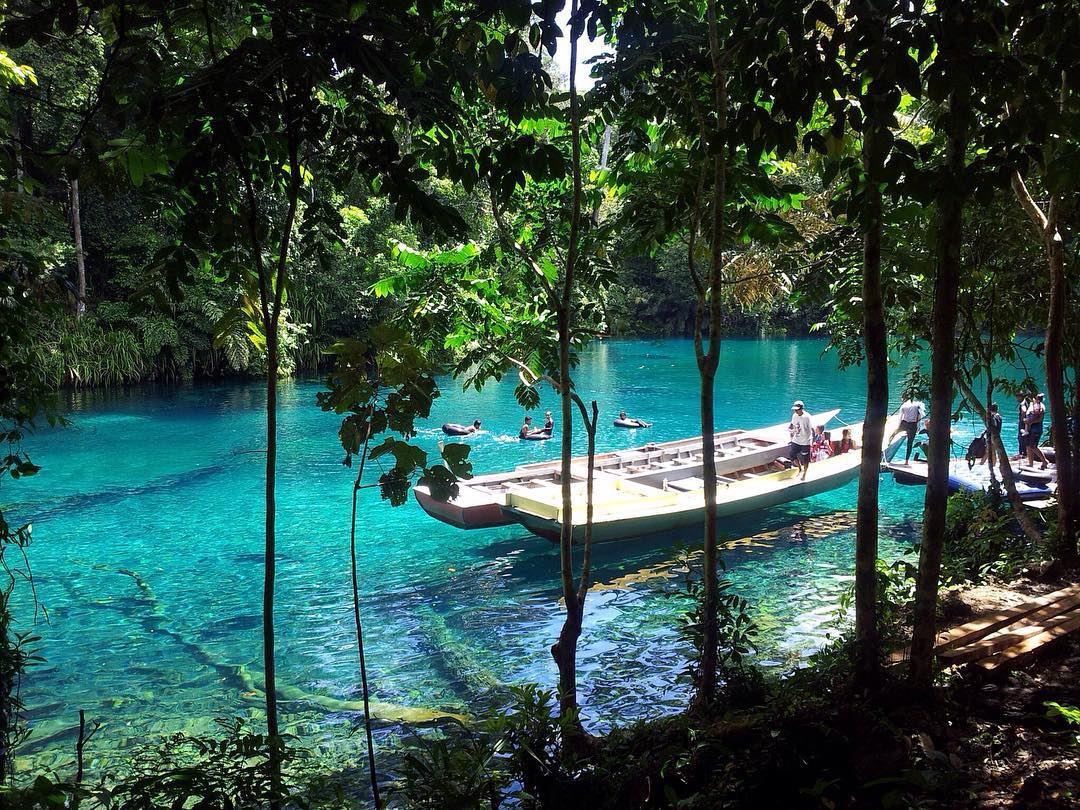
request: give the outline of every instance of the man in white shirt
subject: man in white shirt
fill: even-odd
[[[925,408],[922,402],[918,400],[913,392],[908,392],[900,408],[901,423],[899,430],[907,433],[907,440],[905,460],[905,465],[909,464],[914,441],[917,433],[919,424],[925,416]]]
[[[798,466],[801,472],[801,478],[805,481],[811,458],[811,446],[813,439],[813,430],[810,417],[804,410],[804,403],[800,400],[796,400],[792,407],[792,416],[789,431],[791,438],[789,449],[789,456]]]

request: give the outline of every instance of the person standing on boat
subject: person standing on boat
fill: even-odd
[[[909,391],[900,407],[900,431],[907,433],[907,439],[904,465],[909,464],[916,435],[919,429],[919,424],[925,416],[925,407],[922,402],[917,399],[913,391]]]
[[[1018,412],[1018,432],[1017,436],[1018,448],[1018,452],[1012,459],[1023,461],[1027,454],[1026,450],[1027,446],[1026,435],[1027,435],[1026,424],[1026,417],[1029,404],[1029,399],[1023,392],[1017,392],[1016,396]]]
[[[1036,455],[1042,463],[1042,469],[1047,469],[1048,462],[1039,445],[1043,430],[1043,422],[1046,410],[1043,403],[1044,393],[1038,393],[1026,412],[1026,435],[1025,440],[1028,465],[1034,467]]]
[[[789,431],[791,438],[789,449],[789,454],[800,470],[802,480],[806,479],[811,458],[811,446],[813,439],[813,429],[810,417],[805,411],[804,404],[801,400],[796,400],[792,407],[792,416]]]

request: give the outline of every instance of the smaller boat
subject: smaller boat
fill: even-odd
[[[1044,471],[1013,465],[1012,469],[1016,480],[1017,493],[1023,501],[1042,500],[1053,496],[1056,491],[1056,477],[1053,470]],[[969,467],[965,459],[951,459],[949,467],[949,492],[984,492],[989,490],[991,479],[989,468],[984,464],[979,464]],[[898,462],[890,462],[886,466],[898,483],[912,485],[925,485],[928,477],[928,466],[926,462],[917,460],[908,463]]]

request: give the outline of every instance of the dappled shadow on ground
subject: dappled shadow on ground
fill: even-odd
[[[1069,730],[1061,718],[1048,718],[1046,703],[1050,701],[1073,706],[1080,706],[1080,687],[1076,675],[1080,667],[1080,638],[1073,634],[1028,668],[1013,672],[995,682],[971,682],[960,687],[955,694],[960,716],[967,720],[956,729],[955,753],[970,783],[970,803],[963,806],[1044,808],[1074,806],[1080,796],[1080,746],[1072,741],[1078,729]]]

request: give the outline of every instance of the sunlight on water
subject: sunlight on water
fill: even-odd
[[[50,623],[36,626],[46,660],[22,685],[34,733],[23,749],[19,767],[66,767],[73,755],[79,708],[106,725],[95,741],[94,768],[151,734],[211,730],[213,718],[237,714],[261,720],[261,699],[248,687],[260,681],[264,422],[262,388],[254,382],[74,395],[70,429],[41,433],[27,447],[44,470],[36,478],[4,485],[14,519],[34,521],[31,561]],[[373,687],[380,702],[465,713],[498,698],[499,685],[530,681],[553,686],[556,672],[548,651],[561,625],[556,549],[516,527],[465,533],[431,520],[412,502],[395,510],[365,489],[360,524],[363,603]],[[336,419],[313,405],[318,381],[285,383],[280,418],[278,641],[279,680],[295,689],[343,700],[356,699],[358,678],[350,606],[347,544],[351,471],[340,464]],[[678,619],[686,604],[667,595],[684,587],[687,567],[699,565],[700,537],[693,533],[678,541],[638,540],[598,547],[580,654],[581,697],[587,722],[611,724],[676,710],[686,701],[687,689],[676,677],[687,665]],[[779,671],[793,667],[834,632],[837,600],[851,582],[856,485],[852,484],[823,496],[723,522],[724,557],[737,590],[750,600],[762,631],[760,661]],[[697,373],[689,341],[602,342],[587,353],[577,374],[583,398],[599,400],[599,450],[696,435]],[[811,412],[839,406],[846,422],[861,419],[865,383],[861,369],[839,373],[820,341],[731,341],[724,344],[717,386],[717,428],[755,427],[787,420],[793,398],[804,399]],[[557,456],[558,442],[518,442],[521,417],[510,379],[480,392],[460,392],[451,381],[416,441],[434,452],[441,422],[483,420],[485,430],[469,440],[477,473]],[[285,727],[328,756],[355,757],[359,739],[348,734],[359,719],[353,711],[292,699],[282,703]],[[882,489],[883,555],[899,555],[913,536],[923,491],[884,480]],[[616,430],[610,422],[620,409],[656,422],[650,430]],[[25,630],[30,612],[24,590],[16,609]],[[558,404],[547,390],[539,413]],[[382,736],[407,733],[387,723]]]

